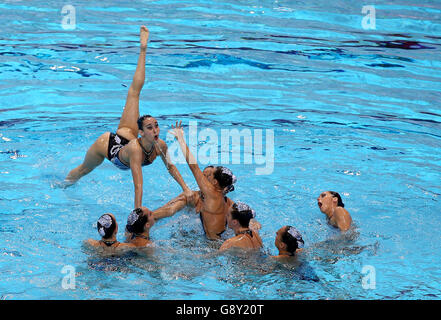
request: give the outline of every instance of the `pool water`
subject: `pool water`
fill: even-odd
[[[441,295],[441,219],[440,215],[441,175],[441,57],[441,3],[437,1],[373,1],[376,11],[376,29],[363,28],[363,1],[174,1],[75,1],[75,29],[63,29],[63,1],[3,1],[0,5],[0,190],[0,298],[7,299],[440,299]],[[257,163],[228,164],[239,180],[230,198],[248,203],[256,211],[264,246],[262,253],[246,257],[230,254],[212,256],[221,243],[206,240],[198,216],[187,209],[156,223],[150,234],[155,244],[154,254],[98,257],[81,246],[84,239],[99,237],[94,225],[101,213],[113,212],[120,224],[118,238],[122,240],[125,223],[133,205],[133,186],[130,172],[117,170],[108,160],[73,186],[65,189],[58,186],[70,170],[80,164],[89,146],[103,132],[116,130],[137,60],[139,25],[149,26],[150,34],[145,85],[141,95],[140,112],[157,116],[163,140],[174,122],[182,119],[187,134],[190,121],[197,121],[198,130],[210,128],[220,135],[223,129],[269,130],[274,133],[274,168],[270,174],[256,175]],[[144,205],[154,210],[181,192],[160,160],[144,168]],[[268,255],[278,254],[274,245],[275,232],[283,225],[294,225],[302,234],[307,249],[301,266],[294,268],[274,263]],[[354,221],[355,229],[343,235],[329,227],[315,200],[325,190],[339,191]],[[71,266],[75,273],[75,288],[63,288],[64,268]],[[186,164],[176,164],[190,188],[198,188]]]

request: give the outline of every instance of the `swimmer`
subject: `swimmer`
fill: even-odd
[[[126,242],[136,247],[144,247],[153,243],[150,239],[149,231],[155,222],[152,213],[149,209],[145,207],[141,207],[136,209],[132,211],[127,220],[127,223],[125,231],[126,237]]]
[[[211,240],[219,239],[227,225],[226,216],[229,210],[234,203],[235,202],[225,195],[234,190],[234,184],[236,183],[237,179],[230,169],[222,166],[207,166],[202,172],[209,182],[213,184],[217,192],[222,192],[226,205],[223,210],[224,219],[220,219],[220,215],[209,214],[214,211],[210,208],[210,203],[205,201],[206,196],[200,191],[192,191],[191,197],[189,197],[183,193],[173,199],[163,206],[153,211],[154,219],[158,220],[166,217],[170,217],[187,206],[195,209],[196,213],[199,214],[207,238]],[[261,224],[253,218],[250,222],[250,228],[257,231],[261,228]],[[220,232],[215,232],[220,230]]]
[[[249,227],[249,223],[252,218],[255,218],[255,214],[253,210],[247,205],[237,200],[233,205],[229,211],[227,217],[228,227],[232,229],[235,232],[235,236],[225,241],[220,248],[219,251],[224,251],[234,247],[244,249],[260,249],[263,245],[262,241],[257,231],[251,230]]]
[[[304,242],[300,233],[297,229],[291,226],[285,226],[281,228],[276,232],[275,245],[280,253],[276,256],[271,257],[280,260],[291,260],[292,258],[297,256],[297,254],[301,252],[304,245]]]
[[[199,180],[198,184],[202,184],[205,192],[199,191],[192,191],[191,197],[188,197],[183,193],[160,208],[153,211],[153,215],[156,220],[174,215],[177,212],[187,206],[194,208],[196,212],[200,217],[207,238],[211,240],[219,239],[226,228],[226,216],[229,209],[234,203],[226,194],[234,190],[234,185],[236,178],[228,168],[220,166],[217,167],[207,166],[198,178]],[[218,201],[219,197],[223,201]]]
[[[143,25],[140,30],[140,52],[136,70],[131,85],[129,89],[125,106],[116,133],[107,132],[101,135],[89,149],[86,154],[83,163],[76,168],[70,171],[65,181],[68,185],[74,183],[82,177],[89,173],[102,163],[105,158],[112,162],[117,167],[122,170],[131,170],[135,190],[134,208],[138,208],[142,207],[143,183],[142,166],[150,165],[156,158],[159,155],[167,168],[170,174],[182,188],[185,194],[190,195],[191,191],[185,183],[176,167],[170,160],[166,143],[159,136],[159,128],[157,120],[153,117],[149,115],[139,116],[139,103],[140,93],[144,84],[145,78],[145,65],[147,45],[149,34],[149,30]]]
[[[115,218],[113,214],[109,213],[106,213],[99,218],[97,222],[97,229],[102,238],[98,241],[93,239],[89,239],[84,242],[94,248],[98,248],[102,251],[106,253],[117,253],[135,247],[135,245],[127,243],[121,243],[117,241],[116,237],[118,230],[118,225]]]
[[[327,191],[321,193],[317,200],[320,211],[327,216],[328,223],[334,227],[338,228],[342,231],[346,231],[351,227],[352,219],[349,213],[344,207],[341,197],[337,192],[331,191]]]
[[[178,141],[182,151],[200,189],[200,191],[193,191],[189,196],[182,194],[168,203],[164,206],[154,211],[155,220],[170,216],[188,205],[195,207],[197,213],[199,213],[207,238],[211,240],[220,239],[221,234],[225,231],[226,225],[226,215],[234,201],[225,196],[229,192],[234,190],[234,185],[236,178],[228,168],[219,166],[219,167],[208,166],[202,172],[186,144],[182,127],[182,122],[176,122],[176,127],[172,126],[173,130],[170,131]]]

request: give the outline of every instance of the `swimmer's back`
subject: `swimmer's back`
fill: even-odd
[[[219,250],[222,251],[232,248],[236,248],[252,250],[257,250],[263,247],[263,243],[257,231],[249,230],[250,231],[243,234],[240,234],[236,236],[225,241]]]

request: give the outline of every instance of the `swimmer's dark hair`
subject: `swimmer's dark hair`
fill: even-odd
[[[110,238],[113,234],[115,230],[116,226],[116,222],[112,216],[107,214],[105,214],[102,216],[106,215],[110,217],[112,221],[112,222],[109,228],[105,228],[98,220],[97,225],[97,230],[101,229],[102,227],[105,233],[103,237],[105,239],[106,239]]]
[[[139,234],[144,232],[144,228],[146,223],[147,223],[148,219],[147,215],[146,215],[141,211],[138,216],[137,220],[131,225],[126,225],[126,230],[131,233]]]
[[[340,195],[339,194],[339,193],[333,191],[329,191],[329,192],[333,197],[337,197],[338,201],[338,202],[337,206],[344,207],[344,204]]]
[[[296,251],[299,247],[297,239],[291,235],[288,231],[291,227],[292,226],[287,226],[282,234],[281,238],[282,242],[286,244],[287,246],[287,251],[292,254],[290,255],[295,255]]]
[[[221,170],[225,167],[219,166],[216,167],[212,166],[207,166],[207,168],[215,168],[214,177],[218,182],[220,187],[224,190],[225,190],[224,194],[228,193],[229,192],[234,191],[234,185],[233,176],[223,172],[223,170]]]
[[[250,210],[246,210],[238,211],[238,208],[236,203],[234,203],[232,207],[231,216],[232,214],[232,219],[234,219],[238,220],[241,227],[248,228],[250,220],[253,218],[253,213],[250,207]]]
[[[139,117],[137,121],[137,123],[139,130],[143,130],[143,121],[147,118],[152,118],[152,116],[150,115],[144,115],[140,117]]]

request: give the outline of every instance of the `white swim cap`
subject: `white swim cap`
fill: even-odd
[[[251,214],[253,219],[254,217],[255,219],[256,214],[254,210],[251,207],[244,203],[240,201],[238,201],[234,203],[234,205],[236,208],[238,212],[249,211]]]
[[[106,214],[103,214],[99,219],[97,223],[98,231],[99,233],[103,238],[106,234],[107,229],[108,229],[112,226],[113,222],[112,218],[110,215]]]

